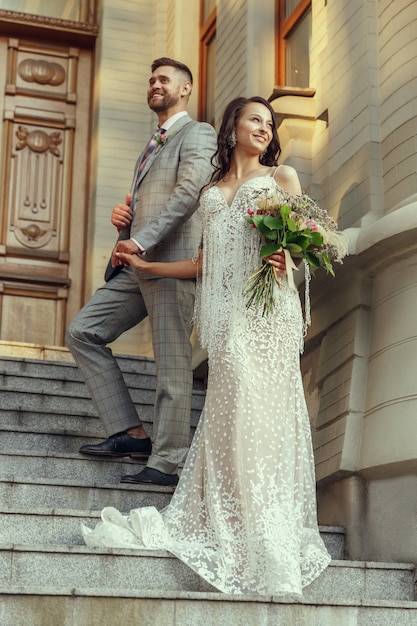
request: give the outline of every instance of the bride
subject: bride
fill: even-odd
[[[248,307],[243,292],[247,279],[260,265],[260,233],[242,218],[249,211],[256,211],[256,200],[261,193],[270,191],[301,195],[300,181],[293,167],[275,164],[280,151],[273,110],[266,100],[255,97],[234,99],[226,108],[218,138],[218,148],[215,156],[216,170],[211,183],[200,196],[203,230],[202,249],[194,259],[168,263],[149,262],[135,255],[118,254],[121,261],[149,277],[198,278],[196,317],[201,342],[209,352],[209,375],[205,405],[178,485],[168,506],[160,513],[153,507],[138,508],[125,515],[112,508],[103,509],[101,522],[93,530],[83,527],[84,539],[88,546],[167,549],[220,591],[233,594],[254,593],[300,598],[304,587],[317,577],[329,563],[330,557],[320,537],[317,523],[314,466],[309,419],[306,407],[299,364],[303,341],[303,317],[298,293],[288,283],[284,253],[276,253],[264,259],[277,270],[273,311],[265,317],[255,305]]]

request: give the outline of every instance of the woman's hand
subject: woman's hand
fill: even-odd
[[[118,264],[122,265],[130,266],[140,271],[141,274],[146,274],[158,277],[174,278],[179,279],[187,279],[194,278],[201,273],[201,250],[196,257],[179,261],[165,262],[150,262],[146,261],[141,257],[134,253],[124,252],[116,250],[114,254]]]
[[[131,194],[126,194],[126,204],[119,204],[113,209],[111,219],[111,223],[117,228],[118,232],[124,227],[129,226],[132,220],[133,214],[130,208],[131,200]]]
[[[286,275],[286,264],[285,255],[283,249],[273,254],[264,258],[265,261],[274,267],[277,273],[281,275]]]
[[[119,264],[132,267],[139,270],[143,273],[147,273],[151,274],[152,263],[147,262],[141,257],[136,254],[134,254],[123,252],[115,252],[115,255],[118,260]]]

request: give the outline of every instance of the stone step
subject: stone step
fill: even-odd
[[[33,433],[54,434],[66,436],[77,436],[88,437],[90,443],[94,443],[91,438],[103,441],[105,437],[103,426],[96,414],[89,405],[90,401],[85,399],[86,411],[91,411],[88,415],[83,413],[78,402],[74,401],[72,405],[74,412],[69,414],[41,411],[42,407],[48,400],[46,395],[38,405],[38,410],[22,410],[18,404],[20,398],[17,394],[13,393],[12,403],[14,408],[7,410],[0,408],[0,429],[1,435],[0,440],[9,432],[9,442],[14,433],[20,438],[20,433],[29,433],[31,441]],[[190,420],[191,434],[197,425],[204,402],[204,397],[199,397],[194,395],[192,399],[192,406]],[[148,431],[152,428],[153,412],[153,406],[136,404],[136,408],[139,416]],[[30,441],[22,445],[24,449],[32,447]],[[0,407],[3,400],[3,394],[0,394]],[[0,441],[0,449],[5,448]],[[67,411],[71,408],[68,402]],[[76,442],[76,450],[80,447]],[[7,446],[12,445],[8,442]]]
[[[38,413],[23,412],[16,410],[6,411],[0,410],[0,441],[4,432],[25,434],[29,437],[35,432],[47,434],[56,434],[76,436],[91,438],[104,439],[105,435],[100,419],[96,415],[86,416],[82,416]],[[149,414],[148,421],[152,418]]]
[[[125,474],[134,474],[140,472],[146,460],[125,458],[113,459],[87,457],[77,453],[40,452],[28,450],[30,451],[18,451],[14,453],[0,452],[0,477],[11,476],[20,476],[21,479],[28,478],[33,481],[38,481],[43,478],[53,478],[54,480],[67,479],[88,485],[112,484],[119,486],[121,476]]]
[[[51,389],[31,391],[29,386],[24,390],[6,390],[0,387],[1,401],[0,405],[2,412],[8,411],[11,415],[15,412],[22,413],[22,412],[34,414],[39,413],[53,415],[97,416],[96,412],[83,384],[80,383],[80,392],[69,395],[53,393]],[[130,388],[129,391],[133,401],[140,415],[149,416],[153,414],[155,392],[144,389],[134,389]],[[201,412],[204,401],[204,393],[198,390],[193,393],[191,400],[192,408]]]
[[[0,424],[13,428],[26,421],[33,424],[35,416],[42,415],[44,423],[49,416],[49,427],[54,428],[54,421],[57,415],[61,418],[83,416],[96,417],[96,413],[78,369],[74,363],[62,362],[47,362],[39,360],[4,358],[0,359]],[[139,357],[117,357],[128,387],[141,419],[146,423],[152,422],[156,383],[155,372],[155,364],[153,360]],[[192,418],[194,428],[204,404],[205,393],[204,383],[195,377],[192,399]]]
[[[344,532],[338,528],[321,528],[321,533],[333,560],[325,572],[305,590],[304,601],[295,604],[268,597],[232,597],[216,592],[185,565],[167,553],[136,550],[91,550],[83,544],[79,523],[94,527],[104,506],[113,506],[125,512],[140,506],[155,506],[160,509],[169,503],[173,489],[119,483],[122,474],[139,472],[142,464],[129,459],[92,459],[78,454],[80,445],[101,441],[105,436],[75,363],[6,357],[0,359],[0,541],[0,626],[61,626],[114,623],[113,616],[125,624],[188,625],[302,626],[410,626],[417,623],[417,605],[414,600],[415,565],[409,564],[361,563],[344,561]],[[117,357],[140,416],[150,434],[155,390],[155,363],[149,358]],[[192,435],[204,402],[204,384],[196,378],[192,401]]]
[[[42,477],[34,479],[23,475],[19,476],[0,476],[0,498],[1,506],[8,510],[15,510],[19,511],[42,508],[59,509],[93,510],[98,511],[107,506],[113,506],[122,511],[129,511],[140,506],[154,506],[160,510],[169,503],[173,491],[172,487],[133,485],[123,483],[93,484],[87,484],[82,480],[64,479],[57,479]]]
[[[9,390],[20,391],[23,393],[52,393],[56,395],[69,396],[76,396],[81,394],[81,397],[89,397],[88,392],[78,372],[71,372],[72,376],[67,378],[67,372],[48,372],[46,368],[43,377],[36,372],[21,374],[12,374],[9,372],[0,371],[0,390],[5,391]],[[127,386],[134,390],[144,390],[155,391],[156,383],[156,379],[154,374],[133,373],[124,373]],[[61,374],[60,379],[54,376]]]
[[[0,388],[21,388],[22,384],[30,384],[30,379],[48,382],[55,386],[57,391],[65,391],[65,387],[77,389],[76,384],[83,385],[82,378],[78,368],[74,362],[62,361],[49,361],[33,359],[25,359],[9,357],[0,357]],[[116,359],[129,387],[155,390],[155,360],[144,357],[133,357],[116,355]],[[205,391],[204,381],[194,375],[194,390]]]
[[[50,543],[50,532],[59,532],[60,527],[56,519],[48,521],[53,512],[64,510],[65,524],[62,528],[63,535],[58,543],[80,543],[78,516],[87,514],[96,522],[102,507],[113,506],[124,512],[142,506],[154,506],[159,510],[169,504],[174,488],[142,485],[131,485],[118,482],[123,473],[136,473],[140,470],[141,464],[120,461],[104,462],[106,473],[98,483],[87,481],[87,471],[82,478],[63,478],[4,476],[0,478],[0,536],[3,541],[17,541],[16,532],[21,537],[30,537],[32,532],[31,528],[37,528],[34,535],[40,543]],[[323,527],[320,532],[333,559],[344,559],[344,529],[336,527]],[[99,466],[101,461],[85,461],[90,465]],[[67,541],[67,530],[72,538],[79,537],[76,541]],[[104,482],[109,471],[109,482]]]
[[[6,426],[1,429],[0,446],[0,451],[4,453],[9,453],[11,458],[20,452],[29,452],[49,454],[58,453],[72,455],[78,453],[80,446],[105,439],[104,433],[99,437],[85,437],[68,431],[64,433],[56,432],[44,433],[46,432],[36,432],[35,427],[32,431],[8,430]],[[151,430],[148,424],[144,423],[147,430]]]
[[[39,359],[0,356],[0,375],[10,376],[8,375],[27,377],[31,377],[43,379],[50,379],[74,381],[81,381],[82,379],[77,366],[73,361],[51,361]],[[121,370],[125,374],[144,374],[155,376],[155,364],[154,360],[146,357],[141,357],[116,355],[116,359]]]
[[[66,420],[58,416],[56,420],[50,418],[51,426],[48,430],[46,423],[48,418],[44,415],[40,420],[36,418],[32,420],[26,415],[15,418],[17,423],[14,427],[3,422],[0,427],[0,452],[13,454],[24,451],[67,453],[78,453],[80,447],[85,444],[92,444],[102,442],[106,437],[101,423],[98,417],[87,421],[84,417],[77,421],[70,418]],[[153,436],[153,425],[150,416],[145,416],[138,411],[143,424],[149,436]],[[190,433],[190,443],[200,416],[200,411],[193,411],[191,416]],[[3,417],[0,410],[0,419]]]
[[[81,532],[80,523],[93,528],[99,520],[100,516],[99,511],[82,511],[59,509],[34,509],[19,511],[7,511],[0,507],[0,544],[13,542],[18,544],[51,546],[52,545],[85,545]]]
[[[1,585],[0,622],[2,626],[28,626],[30,617],[30,626],[109,626],[116,622],[128,626],[218,626],[414,626],[417,622],[417,607],[413,601],[363,601],[358,607],[354,601],[333,599],[327,602],[305,600],[298,604],[267,596],[230,596],[225,594],[183,591],[173,592],[162,590],[144,592],[133,590],[115,590],[111,587],[93,588],[75,588],[71,585],[56,587],[23,586],[19,585]]]
[[[211,587],[181,561],[164,551],[152,551],[124,549],[91,549],[84,546],[52,546],[26,545],[3,543],[0,547],[0,586],[10,585],[24,587],[38,586],[40,580],[43,587],[107,588],[110,580],[115,593],[124,592],[129,589],[148,591],[214,591]],[[413,588],[416,567],[412,564],[332,561],[328,568],[304,590],[304,600],[322,603],[345,602],[361,604],[367,601],[414,601]]]
[[[16,377],[12,376],[2,376],[0,380],[1,405],[3,409],[16,409],[16,398],[22,395],[23,407],[27,406],[27,396],[40,397],[50,396],[55,403],[63,400],[80,400],[80,407],[85,407],[86,401],[90,401],[90,396],[84,383],[60,380]],[[125,375],[125,380],[135,404],[143,403],[153,405],[155,396],[155,378],[150,376],[145,377],[134,375]],[[197,409],[204,398],[204,390],[198,389],[193,390],[194,403]],[[63,406],[64,414],[69,412],[68,407]],[[34,407],[38,406],[34,402]]]
[[[77,383],[79,389],[67,386],[60,390],[53,389],[53,381],[32,381],[32,385],[25,385],[25,389],[7,389],[0,387],[2,410],[11,410],[27,411],[52,414],[57,413],[71,415],[96,415],[95,411],[87,391],[83,383]],[[153,406],[154,398],[154,391],[143,389],[129,389],[135,404],[142,404],[146,406]]]
[[[83,511],[60,509],[41,509],[7,510],[0,506],[0,543],[11,543],[33,545],[84,545],[79,524],[83,523],[89,527],[94,527],[100,518],[100,511]],[[344,560],[344,529],[337,527],[321,527],[320,532],[324,542],[333,560]]]

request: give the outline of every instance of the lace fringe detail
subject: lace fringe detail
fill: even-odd
[[[303,323],[299,295],[290,289],[286,277],[280,277],[275,290],[275,308],[269,316],[263,317],[254,305],[247,310],[243,291],[248,277],[260,267],[261,261],[259,253],[261,243],[258,231],[250,228],[243,218],[244,214],[254,201],[253,196],[261,185],[276,186],[275,181],[269,177],[253,180],[254,189],[247,187],[247,194],[242,194],[227,210],[222,192],[217,187],[213,188],[205,195],[203,205],[204,214],[203,218],[204,224],[202,276],[198,279],[194,317],[201,345],[211,354],[215,353],[229,345],[238,350],[236,339],[244,334],[254,333],[257,341],[262,341],[262,335],[268,336],[272,317],[276,317],[273,324],[277,331],[277,340],[291,350],[291,346],[296,345],[299,352],[303,351],[305,333],[310,322],[310,311],[308,287],[310,274],[306,262],[306,315]]]
[[[310,291],[310,287],[311,275],[309,266],[306,262],[304,263],[305,269],[305,301],[304,306],[305,310],[304,312],[303,333],[303,337],[307,336],[308,328],[311,324],[311,314]]]

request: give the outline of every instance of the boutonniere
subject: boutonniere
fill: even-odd
[[[162,146],[166,144],[168,140],[168,136],[167,138],[165,131],[164,133],[161,133],[156,136],[156,141],[159,146]]]

